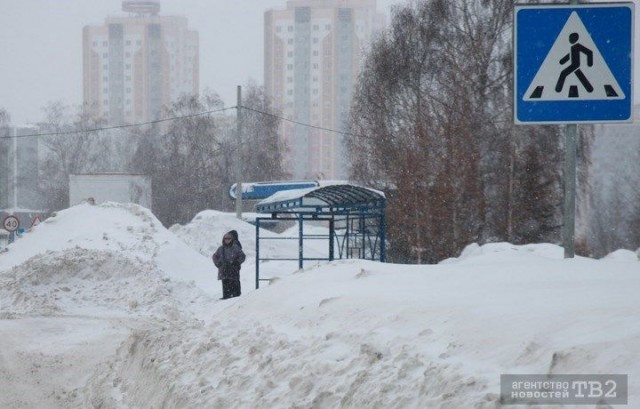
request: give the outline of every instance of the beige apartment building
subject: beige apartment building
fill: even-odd
[[[122,1],[124,16],[108,17],[103,25],[83,27],[83,82],[84,102],[107,118],[110,125],[142,123],[158,119],[163,116],[162,109],[183,94],[197,94],[199,90],[199,38],[197,32],[188,29],[187,18],[179,16],[159,16],[160,6],[159,1]]]
[[[285,10],[270,10],[265,13],[265,52],[264,81],[266,92],[274,99],[276,106],[289,121],[283,121],[281,132],[289,151],[287,166],[295,179],[341,179],[346,177],[347,168],[342,134],[328,130],[345,131],[354,87],[364,55],[363,50],[370,42],[375,31],[382,28],[385,22],[383,14],[376,12],[376,0],[293,0],[287,1]]]

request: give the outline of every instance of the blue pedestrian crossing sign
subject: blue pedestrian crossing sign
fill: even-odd
[[[633,35],[634,3],[602,3],[604,4],[515,6],[514,19],[514,121],[519,124],[629,122],[633,120]]]

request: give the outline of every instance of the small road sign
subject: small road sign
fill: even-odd
[[[42,221],[40,216],[38,215],[36,215],[33,220],[31,224],[31,227],[33,227],[40,224],[41,222]]]
[[[514,121],[520,124],[628,122],[633,120],[632,82],[633,78],[633,3],[610,3],[604,4],[515,6],[514,23]]]
[[[17,217],[11,215],[6,217],[5,217],[3,221],[3,227],[6,231],[10,232],[14,232],[19,229],[20,223]]]

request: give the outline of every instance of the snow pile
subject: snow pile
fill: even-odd
[[[150,212],[134,205],[77,206],[60,213],[12,245],[0,260],[0,407],[117,408],[145,407],[314,408],[499,408],[500,374],[628,374],[630,407],[640,407],[639,377],[640,327],[636,319],[640,313],[640,261],[626,252],[617,252],[602,260],[579,258],[565,261],[561,247],[548,244],[517,246],[506,243],[468,246],[461,256],[436,265],[398,265],[356,260],[312,264],[299,271],[292,263],[266,262],[281,278],[255,291],[252,284],[255,272],[255,227],[226,213],[204,211],[187,225],[164,229]],[[209,257],[225,231],[236,229],[250,258],[242,267],[243,297],[218,302],[220,292]],[[297,242],[275,241],[270,250],[283,253],[297,250]]]
[[[469,261],[467,257],[442,266],[395,266],[363,261],[344,261],[306,270],[232,302],[217,304],[211,320],[202,326],[194,325],[140,333],[121,347],[115,361],[108,365],[114,370],[92,387],[105,396],[114,382],[130,382],[120,388],[132,391],[127,404],[192,408],[209,406],[238,408],[307,407],[371,407],[498,408],[499,378],[502,373],[625,373],[632,379],[640,375],[640,368],[635,358],[640,351],[640,328],[635,320],[640,309],[635,292],[640,279],[640,263],[619,263],[613,271],[606,262],[584,259],[567,261],[534,254],[558,253],[552,246],[514,246],[503,244],[482,249],[484,254],[493,254],[494,264],[480,257],[479,269],[464,267]],[[146,388],[136,388],[137,379],[154,379]],[[638,399],[638,387],[631,383],[632,403]],[[509,249],[509,261],[503,258],[504,249]]]
[[[515,245],[508,243],[499,242],[486,244],[481,246],[476,243],[466,246],[459,257],[443,260],[438,264],[459,263],[463,262],[477,263],[482,260],[486,260],[492,263],[498,262],[502,262],[523,257],[523,254],[530,254],[533,261],[540,258],[561,259],[564,257],[564,249],[556,245],[543,243],[544,244]]]
[[[0,390],[0,407],[85,407],[86,398],[82,391],[96,367],[114,354],[120,344],[128,339],[132,331],[194,321],[220,295],[211,263],[165,229],[148,210],[132,204],[106,203],[98,206],[83,204],[60,212],[39,225],[0,254]]]
[[[640,249],[636,252],[631,251],[629,250],[621,249],[610,253],[604,258],[610,260],[631,261],[640,260]]]
[[[75,247],[91,250],[102,250],[121,254],[127,258],[153,262],[165,274],[174,279],[185,281],[194,281],[201,287],[206,287],[206,283],[210,281],[211,265],[209,260],[198,256],[196,252],[162,226],[149,210],[134,204],[123,204],[108,202],[97,206],[82,204],[60,212],[34,228],[34,232],[26,235],[15,243],[10,251],[0,256],[0,269],[11,267],[25,261],[32,256],[48,251],[66,251]]]
[[[189,224],[183,226],[178,224],[171,226],[170,231],[183,240],[192,248],[196,250],[203,255],[209,258],[221,244],[223,235],[232,229],[238,231],[240,240],[247,255],[251,257],[255,257],[255,246],[245,245],[245,241],[249,238],[255,237],[255,226],[247,223],[236,218],[235,214],[211,210],[206,210],[197,214]]]
[[[116,311],[128,312],[142,306],[151,306],[156,300],[155,290],[163,286],[159,275],[148,262],[134,260],[106,251],[75,248],[64,251],[50,252],[35,256],[10,270],[4,277],[0,289],[3,301],[2,312],[5,318],[25,315],[82,314],[89,310],[95,313],[97,309],[103,309],[105,313]],[[131,285],[131,280],[136,280],[136,286]],[[137,283],[146,284],[141,287]]]
[[[2,316],[43,315],[60,314],[69,315],[94,314],[143,313],[160,317],[160,309],[165,314],[177,314],[175,303],[184,301],[168,295],[175,291],[181,291],[188,302],[204,297],[212,300],[214,289],[214,270],[210,263],[168,232],[148,210],[133,204],[106,203],[98,206],[85,204],[63,211],[36,227],[34,231],[17,242],[0,259],[0,268],[13,265],[0,279],[1,311]]]

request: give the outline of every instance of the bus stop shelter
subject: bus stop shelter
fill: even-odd
[[[316,260],[332,261],[338,259],[356,258],[385,261],[385,196],[381,191],[349,184],[336,184],[312,188],[281,191],[259,202],[256,207],[257,214],[256,221],[256,288],[259,288],[260,281],[270,281],[260,277],[261,262],[273,260],[284,260],[297,261],[299,270],[303,268],[305,261]],[[261,244],[268,240],[297,240],[297,254],[290,257],[270,257],[261,253]],[[282,222],[297,223],[298,237],[285,237],[261,236],[261,226],[271,225]],[[322,256],[305,254],[306,243],[311,240],[327,242]],[[327,227],[328,234],[310,234],[305,232],[305,224]]]

